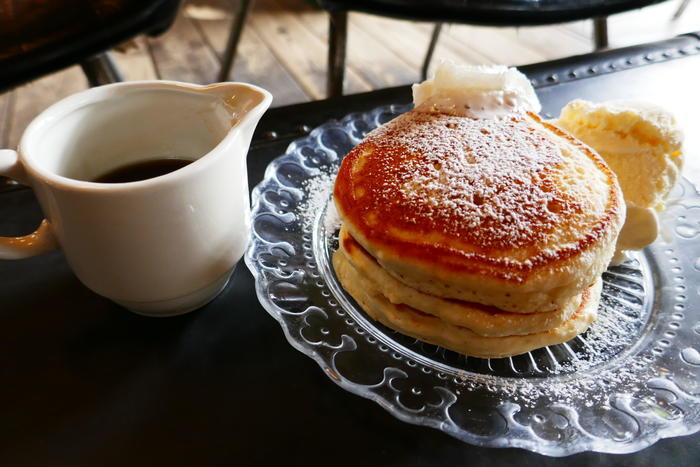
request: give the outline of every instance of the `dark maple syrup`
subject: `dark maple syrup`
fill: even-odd
[[[172,172],[186,166],[193,161],[169,158],[160,159],[137,162],[114,169],[98,177],[94,181],[98,183],[122,183],[140,181],[164,175]]]

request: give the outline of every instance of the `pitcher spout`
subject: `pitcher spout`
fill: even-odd
[[[264,113],[270,106],[273,96],[267,91],[261,88],[247,83],[231,82],[225,82],[205,86],[202,90],[210,96],[216,96],[220,105],[216,110],[220,119],[230,126],[231,131],[237,130],[247,134],[251,137],[256,125]]]

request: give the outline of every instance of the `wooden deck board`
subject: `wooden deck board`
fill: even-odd
[[[305,26],[302,16],[310,12],[281,9],[282,5],[275,0],[257,0],[251,19],[252,25],[260,36],[299,83],[307,94],[316,99],[326,97],[326,81],[327,45]],[[349,68],[346,72],[346,92],[353,93],[372,90],[372,86]],[[325,12],[315,11],[310,14],[318,15],[319,19],[325,17]]]
[[[61,99],[82,90],[87,89],[88,85],[80,66],[74,66],[57,73],[34,81],[14,90],[15,100],[7,129],[7,137],[8,147],[15,148],[19,142],[20,138],[26,127],[32,120],[46,108]]]
[[[157,73],[160,79],[174,80],[204,84],[215,83],[220,64],[213,51],[190,19],[183,14],[180,14],[170,29],[161,38],[147,38],[153,56]]]
[[[683,32],[700,30],[700,2],[695,0],[690,2],[682,17],[677,21],[672,20],[673,15],[678,8],[679,2],[667,2],[647,7],[631,12],[614,15],[609,18],[608,25],[611,47],[620,47],[633,44],[652,41],[674,36]]]
[[[8,129],[12,107],[14,102],[15,92],[9,92],[0,95],[0,148],[6,148],[11,147],[8,140]]]
[[[259,85],[271,91],[275,97],[273,107],[325,97],[327,52],[328,15],[304,0],[254,0],[254,5],[242,36],[231,78]],[[156,38],[138,37],[114,56],[126,79],[137,80],[158,78],[209,84],[216,80],[237,0],[187,0],[171,30]],[[432,29],[431,23],[405,21],[352,12],[349,18],[349,31],[345,93],[353,93],[417,81]],[[454,25],[444,28],[434,56],[433,64],[442,59],[465,63],[500,63],[517,65],[588,52],[592,49],[592,21],[579,21],[560,25],[516,28],[493,28],[462,25]],[[0,96],[0,143],[4,147],[15,147],[26,125],[41,111],[59,99],[88,86],[78,66],[42,78]],[[700,1],[692,1],[679,21],[670,20],[681,1],[677,0],[609,17],[610,45],[615,47],[656,40],[690,31],[700,30]]]
[[[565,26],[560,25],[550,26],[522,27],[515,30],[515,39],[526,45],[532,49],[546,51],[546,55],[548,59],[552,59],[591,52],[594,48],[592,37],[584,37],[579,35],[571,34]]]
[[[289,72],[279,61],[250,25],[245,26],[238,46],[238,50],[230,76],[230,80],[246,82],[260,86],[266,89],[276,89],[273,105],[278,106],[311,100]],[[211,7],[207,10],[198,9],[191,1],[186,7],[184,14],[191,18],[220,61],[224,52],[233,21],[232,9],[229,4],[227,9],[220,8],[216,9]]]
[[[384,43],[386,47],[413,67],[415,71],[415,79],[419,79],[421,69],[429,43],[433,27],[432,23],[423,23],[391,19],[377,16],[357,14],[353,16],[360,28],[373,35],[385,38]],[[462,63],[477,64],[492,63],[487,58],[470,47],[459,47],[457,52],[445,45],[445,37],[442,37],[438,42],[433,61],[435,63],[442,59]]]
[[[350,13],[348,23],[348,32],[346,66],[347,70],[360,76],[375,89],[386,87],[396,86],[413,82],[418,78],[417,70],[390,49],[387,45],[388,40],[384,35],[369,33],[359,25],[367,15]],[[325,44],[328,40],[328,19],[326,14],[313,10],[306,4],[307,11],[298,16],[303,24]]]
[[[445,32],[447,37],[455,39],[451,44],[453,50],[457,51],[465,47],[475,47],[479,44],[484,44],[478,48],[479,52],[494,63],[500,63],[508,65],[521,65],[545,60],[549,57],[545,51],[537,50],[518,40],[515,36],[515,28],[499,28],[463,25],[450,25]]]
[[[150,49],[145,37],[138,37],[113,52],[112,54],[119,68],[122,72],[125,80],[131,81],[136,80],[149,80],[158,79],[153,58],[150,52]]]

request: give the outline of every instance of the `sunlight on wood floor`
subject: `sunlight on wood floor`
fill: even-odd
[[[325,91],[328,17],[326,13],[305,0],[256,0],[243,32],[231,79],[257,84],[273,92],[276,106],[324,98]],[[216,80],[237,0],[186,0],[178,17],[169,31],[157,38],[140,37],[118,48],[114,55],[127,80],[166,79],[210,84]],[[432,29],[432,24],[389,19],[365,14],[350,14],[345,92],[354,93],[411,83],[419,79],[420,69]],[[444,28],[435,53],[434,64],[442,58],[464,63],[498,63],[520,65],[589,52],[593,49],[591,21],[541,27],[499,28],[462,25],[450,25]],[[75,66],[0,95],[0,142],[3,147],[15,147],[22,132],[31,119],[52,103],[88,86],[79,68]],[[671,18],[681,2],[676,0],[638,10],[612,16],[609,20],[610,46],[616,47],[653,41],[700,29],[700,1],[692,1],[679,21]]]

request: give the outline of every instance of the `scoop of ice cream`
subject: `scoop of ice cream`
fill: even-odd
[[[473,116],[482,118],[503,115],[516,111],[531,111],[536,113],[540,111],[541,106],[532,86],[527,78],[515,68],[509,68],[505,66],[487,65],[474,66],[470,65],[459,65],[449,62],[443,62],[437,68],[432,78],[413,86],[413,94],[414,104],[417,109],[422,109],[455,115]]]
[[[617,243],[616,263],[623,258],[621,251],[626,250],[640,249],[654,241],[659,230],[656,212],[663,210],[667,197],[680,176],[683,163],[682,143],[683,135],[673,116],[661,107],[647,102],[624,100],[612,101],[596,104],[581,100],[575,100],[565,106],[556,124],[596,150],[606,161],[617,176],[627,205],[627,219]]]
[[[563,108],[557,124],[594,149],[603,157],[617,176],[627,203],[643,208],[663,209],[665,201],[680,175],[683,163],[682,145],[683,135],[672,115],[660,107],[649,103],[637,101],[613,101],[597,104],[581,100],[575,100]]]

